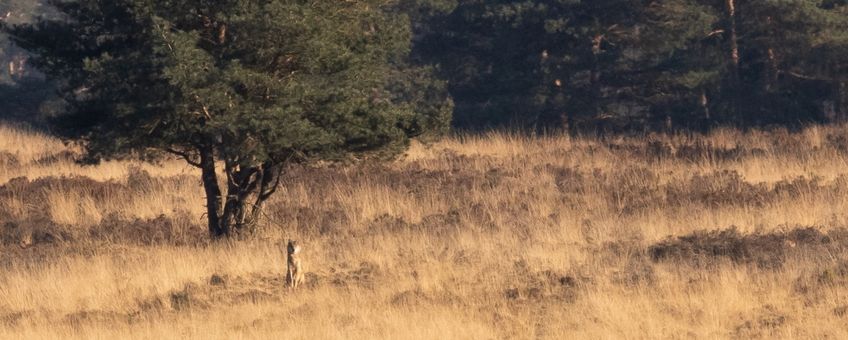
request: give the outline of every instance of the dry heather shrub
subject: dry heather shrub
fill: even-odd
[[[707,206],[733,205],[738,206],[761,205],[765,203],[765,199],[768,195],[768,188],[761,184],[755,185],[745,181],[739,173],[735,171],[725,170],[704,175],[696,174],[686,182],[682,183],[678,182],[670,184],[667,189],[667,195],[668,203],[673,204],[681,202],[695,202]]]
[[[91,240],[101,240],[116,243],[144,245],[170,244],[175,245],[194,245],[206,243],[208,236],[207,231],[200,221],[185,211],[178,211],[169,216],[162,215],[151,219],[144,219],[136,218],[128,220],[116,214],[108,215],[97,225],[90,229],[87,238]]]
[[[838,130],[826,136],[826,141],[824,145],[833,149],[837,151],[840,156],[848,156],[848,131],[841,130],[843,131]]]
[[[639,158],[652,162],[656,162],[671,159],[686,162],[700,162],[704,161],[717,162],[730,162],[741,161],[745,158],[763,156],[766,150],[755,148],[751,148],[740,145],[729,147],[717,145],[706,139],[696,139],[677,141],[665,139],[651,139],[644,142],[629,140],[607,145],[613,153],[624,158]]]
[[[698,141],[692,144],[682,145],[677,148],[674,156],[684,161],[693,162],[707,160],[717,162],[724,162],[739,161],[744,157],[759,156],[765,152],[760,149],[748,149],[741,146],[737,146],[733,148],[723,148],[714,146],[707,142]]]
[[[44,156],[33,161],[32,164],[39,166],[46,167],[53,166],[59,164],[66,164],[75,163],[79,154],[69,150],[62,150],[57,153]]]
[[[568,194],[581,195],[586,193],[588,185],[587,182],[593,177],[592,174],[587,174],[579,167],[574,168],[558,166],[547,164],[542,168],[535,169],[538,171],[546,171],[552,175],[557,188],[564,194]]]
[[[22,164],[34,161],[43,157],[47,157],[53,154],[67,149],[65,145],[59,140],[37,131],[20,126],[11,126],[0,123],[0,149],[9,153],[15,156],[17,161]]]
[[[3,220],[19,220],[23,219],[28,216],[29,212],[29,208],[25,202],[21,198],[15,197],[8,197],[0,201],[0,214]]]
[[[150,194],[161,182],[160,178],[155,178],[146,170],[134,164],[128,167],[126,182],[129,190],[131,190],[139,194]]]
[[[657,189],[660,183],[659,178],[652,170],[645,168],[626,168],[624,169],[615,171],[602,178],[604,189],[602,192],[606,193],[609,206],[614,208],[617,211],[621,211],[625,213],[630,213],[648,208],[662,203],[663,199],[661,192]]]
[[[68,191],[49,191],[45,193],[45,204],[49,210],[49,216],[53,222],[69,226],[91,226],[99,223],[102,218],[101,212],[97,209],[97,205],[91,197],[80,192]]]
[[[84,177],[47,177],[28,182],[19,181],[14,185],[18,187],[13,191],[19,193],[37,210],[32,213],[36,214],[40,211],[47,211],[50,218],[56,223],[69,226],[88,227],[98,224],[103,217],[101,203],[115,200],[122,189],[117,183],[107,182],[103,183]]]
[[[118,214],[128,218],[153,218],[162,214],[170,214],[181,209],[199,215],[202,208],[202,196],[198,193],[200,189],[195,178],[189,178],[183,175],[163,178],[150,176],[145,170],[134,170],[125,184],[117,181],[99,181],[86,177],[43,177],[31,181],[25,178],[14,179],[5,185],[0,186],[0,201],[9,207],[24,206],[24,210],[13,210],[4,215],[14,214],[16,219],[22,219],[48,212],[55,222],[68,225],[90,226],[99,223],[103,216],[111,214]]]
[[[732,338],[743,339],[768,338],[773,338],[780,337],[780,329],[789,321],[786,312],[780,311],[775,307],[771,305],[767,305],[756,311],[756,316],[751,319],[743,321],[735,326],[731,334]]]
[[[0,151],[0,168],[11,168],[18,167],[21,165],[19,160],[17,156],[7,151]]]
[[[504,290],[504,297],[509,300],[524,300],[528,299],[540,301],[544,300],[549,301],[555,301],[567,303],[573,303],[578,297],[581,288],[591,284],[588,278],[576,276],[572,274],[565,274],[550,269],[538,270],[533,268],[527,261],[520,260],[514,262],[510,274],[515,278],[510,281],[514,284]]]
[[[822,179],[817,177],[811,178],[799,177],[799,178],[783,180],[774,184],[773,192],[778,195],[789,198],[798,198],[811,195],[814,195],[823,191],[831,191],[838,190],[841,188],[846,188],[845,184],[846,184],[844,175],[839,177],[830,185],[826,185]]]
[[[714,266],[728,260],[737,263],[751,263],[763,268],[780,268],[784,263],[789,253],[812,248],[818,251],[834,250],[848,246],[848,238],[844,237],[846,232],[843,228],[824,233],[813,227],[798,228],[785,232],[778,232],[742,234],[734,227],[719,231],[699,231],[692,234],[668,239],[649,247],[648,252],[654,261],[675,261],[680,263],[693,265],[697,267]]]
[[[147,219],[136,218],[128,219],[115,214],[111,214],[104,217],[97,223],[87,227],[63,224],[51,219],[30,219],[19,221],[7,221],[0,229],[0,244],[14,246],[31,246],[73,242],[89,243],[104,242],[110,244],[119,244],[149,246],[158,245],[199,245],[208,243],[208,236],[207,231],[201,221],[184,211],[179,211],[169,216],[161,215],[155,218]]]
[[[36,219],[16,222],[8,221],[0,229],[0,244],[13,247],[18,247],[27,248],[32,246],[70,241],[74,241],[77,238],[67,228],[58,225],[49,220],[44,219],[40,220]]]
[[[794,280],[792,288],[793,292],[800,295],[806,299],[808,299],[808,303],[821,303],[825,292],[836,287],[848,287],[848,259],[842,258],[835,261],[824,262],[824,265],[818,265],[804,271]]]

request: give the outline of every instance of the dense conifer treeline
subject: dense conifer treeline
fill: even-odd
[[[472,0],[458,2],[454,9],[428,19],[429,28],[416,46],[420,57],[441,66],[442,76],[449,81],[450,91],[456,103],[455,125],[466,127],[493,125],[556,126],[595,129],[701,127],[719,124],[756,125],[842,121],[847,116],[846,85],[848,67],[848,0],[749,1],[727,0],[551,0],[496,1]]]
[[[448,108],[437,94],[446,86],[455,105],[452,126],[462,128],[513,127],[542,129],[597,130],[634,130],[676,128],[702,128],[720,125],[742,126],[845,121],[848,112],[848,0],[809,0],[787,1],[753,0],[466,0],[399,0],[382,2],[386,11],[409,17],[413,33],[410,60],[416,67],[404,69],[408,74],[396,75],[396,89],[404,89],[404,97],[417,93],[410,88],[424,85],[427,89],[413,99],[420,109],[428,104],[429,110],[444,111]],[[29,70],[20,50],[0,36],[0,92],[6,104],[4,117],[34,116],[23,112],[55,111],[44,102],[49,93],[36,72]],[[10,0],[0,4],[0,16],[7,25],[31,22],[48,12],[38,1]]]

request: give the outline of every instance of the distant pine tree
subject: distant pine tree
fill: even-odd
[[[55,94],[54,87],[36,70],[29,64],[29,56],[26,52],[15,45],[4,32],[0,29],[0,103],[4,103],[0,109],[0,120],[21,121],[41,126],[49,115],[54,114],[60,104]],[[31,23],[41,17],[48,17],[55,14],[40,0],[7,0],[0,3],[0,26]]]

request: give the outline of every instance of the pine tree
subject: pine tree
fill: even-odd
[[[393,11],[392,1],[254,0],[205,1],[201,0],[65,0],[52,2],[69,21],[52,20],[8,29],[17,44],[35,55],[34,65],[60,82],[69,112],[57,121],[57,127],[67,137],[83,141],[90,161],[139,154],[152,157],[171,152],[199,169],[205,190],[209,233],[215,237],[233,235],[253,229],[265,201],[275,192],[288,164],[320,160],[336,160],[354,157],[387,158],[405,149],[409,136],[423,133],[423,129],[442,130],[449,120],[442,105],[434,101],[427,104],[439,109],[423,108],[409,95],[410,81],[403,92],[389,91],[400,86],[389,79],[405,66],[411,38],[408,18]]]
[[[720,81],[720,64],[715,61],[722,59],[720,53],[716,48],[716,31],[712,28],[718,21],[718,14],[709,7],[703,6],[694,1],[658,1],[648,6],[639,24],[640,33],[636,42],[632,45],[639,57],[632,68],[635,76],[630,82],[635,86],[634,91],[640,105],[646,107],[649,112],[648,121],[656,123],[662,121],[664,125],[672,124],[676,126],[699,127],[709,123],[715,114],[710,106],[715,88]]]

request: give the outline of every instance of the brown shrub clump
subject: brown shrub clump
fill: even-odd
[[[687,235],[675,237],[671,237],[648,248],[648,253],[653,261],[670,261],[697,266],[715,266],[725,261],[741,264],[751,263],[764,268],[778,268],[783,265],[789,253],[815,248],[816,252],[848,246],[848,240],[845,229],[839,229],[824,233],[813,227],[805,227],[796,228],[786,232],[772,232],[748,234],[741,234],[735,226],[728,229],[712,231],[700,231]]]

